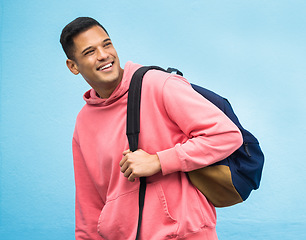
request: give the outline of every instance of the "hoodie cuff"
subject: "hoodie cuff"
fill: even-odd
[[[159,158],[163,175],[166,175],[174,172],[181,171],[182,171],[181,161],[179,159],[178,155],[176,151],[176,147],[162,151],[158,152],[157,153],[157,154]]]

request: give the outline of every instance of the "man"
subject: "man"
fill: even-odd
[[[76,191],[76,239],[99,239],[124,240],[135,239],[137,229],[139,177],[147,177],[147,187],[140,235],[140,239],[148,240],[171,239],[217,239],[215,227],[216,217],[214,206],[189,182],[186,172],[206,166],[223,159],[240,147],[242,140],[239,130],[224,114],[208,101],[204,99],[193,90],[187,80],[182,77],[154,70],[148,72],[143,79],[140,123],[139,150],[130,153],[126,134],[126,108],[129,85],[132,75],[141,66],[128,61],[122,70],[117,53],[108,34],[101,24],[92,18],[82,17],[74,20],[63,29],[60,40],[68,59],[66,63],[71,72],[76,75],[80,73],[92,88],[84,94],[85,105],[78,115],[73,138],[73,151]]]

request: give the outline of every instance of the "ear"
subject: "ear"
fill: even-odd
[[[67,59],[66,62],[66,64],[69,69],[72,73],[76,75],[79,74],[78,66],[77,65],[75,61],[70,59]]]

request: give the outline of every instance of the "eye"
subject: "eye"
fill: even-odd
[[[83,54],[86,56],[91,54],[95,51],[92,49],[87,51]]]
[[[108,47],[108,46],[112,45],[112,42],[108,41],[110,42],[106,42],[104,45],[104,47]]]

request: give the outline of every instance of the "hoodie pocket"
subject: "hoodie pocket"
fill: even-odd
[[[98,223],[98,232],[104,239],[109,240],[125,240],[134,239],[136,235],[138,216],[138,190],[120,196],[117,198],[106,202],[106,203],[101,212]]]
[[[167,222],[172,223],[176,223],[177,221],[177,220],[173,218],[169,210],[169,209],[165,195],[163,190],[161,184],[157,183],[153,185],[155,185],[156,192],[164,214],[165,219],[166,217]]]
[[[143,214],[143,221],[141,235],[142,239],[170,239],[177,236],[178,223],[173,214],[175,212],[171,212],[175,209],[169,208],[167,200],[160,182],[155,182],[147,185],[147,189],[145,199],[145,205]]]

